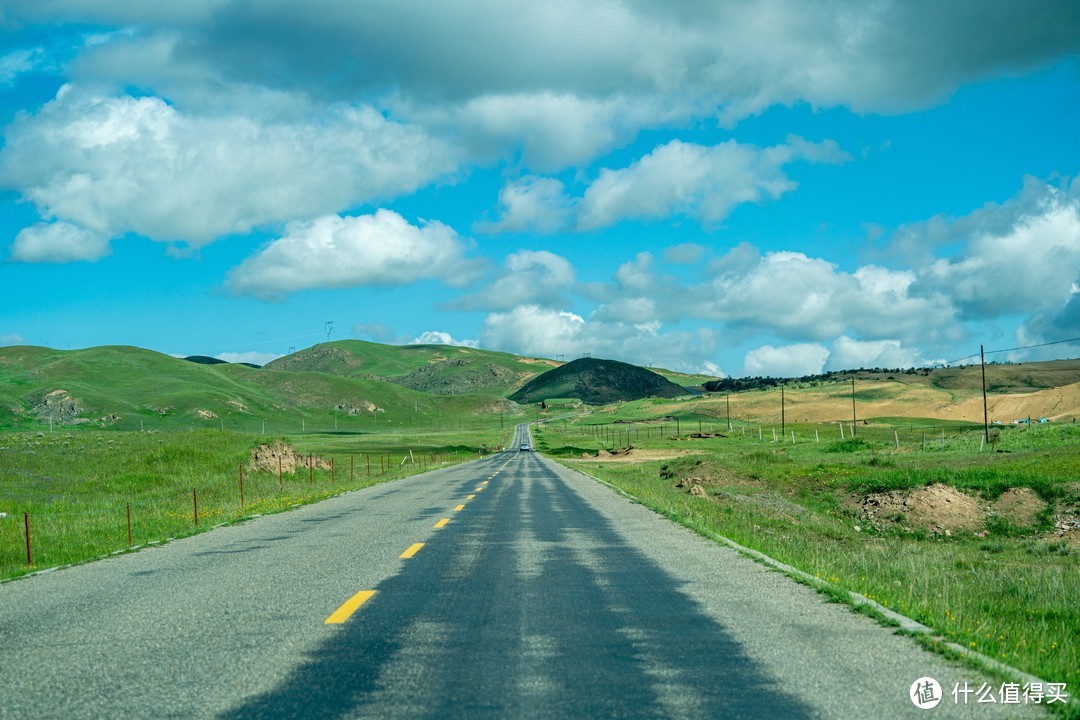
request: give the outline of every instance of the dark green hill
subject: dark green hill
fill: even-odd
[[[384,380],[418,391],[441,395],[452,395],[481,393],[506,396],[555,363],[550,361],[519,357],[510,354],[465,347],[437,345],[411,345],[393,346],[354,340],[346,340],[320,344],[276,360],[266,365],[266,369],[291,372],[317,372],[346,377]]]
[[[596,405],[636,400],[648,397],[676,397],[688,393],[685,389],[646,369],[618,361],[588,358],[582,358],[548,371],[528,382],[519,390],[510,396],[511,400],[521,403],[533,403],[555,398],[576,398],[586,403]]]

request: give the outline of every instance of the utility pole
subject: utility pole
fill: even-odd
[[[855,386],[855,379],[853,376],[852,381],[852,402],[853,416],[852,433],[852,437],[855,438],[857,434],[857,426],[856,409]]]
[[[781,384],[781,399],[782,421],[781,436],[785,435],[786,423],[785,398],[785,389],[784,384]]]
[[[985,367],[985,359],[984,346],[980,345],[981,372],[982,374],[982,389],[984,409],[984,438],[986,443],[990,442],[989,434],[988,413]]]

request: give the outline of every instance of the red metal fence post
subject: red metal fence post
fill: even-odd
[[[199,524],[199,518],[197,496],[197,489],[193,489],[194,520],[194,523],[197,527]]]

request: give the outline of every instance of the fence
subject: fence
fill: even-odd
[[[871,445],[891,446],[898,450],[941,451],[960,447],[982,451],[1003,449],[1020,433],[1036,433],[1050,426],[1037,424],[1014,426],[993,425],[987,434],[982,426],[890,423],[886,425],[851,421],[812,425],[804,424],[758,423],[746,420],[734,420],[730,423],[713,419],[690,419],[666,418],[661,421],[649,419],[630,420],[599,424],[572,424],[568,422],[553,422],[545,424],[543,432],[562,437],[568,441],[585,438],[606,448],[617,449],[653,442],[705,440],[731,438],[778,444],[832,443],[839,441],[861,440]]]
[[[37,487],[38,491],[0,494],[5,510],[0,513],[0,579],[48,568],[81,562],[191,534],[210,527],[306,504],[393,478],[397,478],[459,463],[476,457],[438,450],[400,451],[338,455],[320,458],[309,452],[305,462],[287,473],[279,460],[277,470],[252,471],[250,467],[239,463],[231,474],[225,470],[188,487],[180,488],[175,481],[158,487],[132,489],[127,496],[115,489],[97,493],[86,487],[72,492],[48,492],[48,486],[64,482],[50,477],[16,477],[8,469],[5,486]]]

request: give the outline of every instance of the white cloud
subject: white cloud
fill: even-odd
[[[451,334],[443,331],[425,331],[416,338],[412,340],[409,344],[435,345],[443,345],[476,348],[479,343],[475,340],[458,340],[453,338]]]
[[[36,263],[63,263],[79,261],[95,261],[112,253],[108,236],[66,222],[58,221],[50,223],[39,223],[23,229],[17,235],[11,249],[11,259],[19,262]]]
[[[137,25],[160,32],[186,30],[185,54],[222,75],[260,84],[310,88],[310,93],[351,98],[387,88],[434,103],[443,98],[477,98],[491,95],[543,91],[582,98],[610,96],[617,87],[636,95],[664,98],[666,106],[689,97],[738,119],[773,104],[847,105],[861,112],[893,112],[929,106],[966,81],[979,80],[994,72],[1028,69],[1079,49],[1077,21],[1069,0],[1040,2],[1037,9],[1013,2],[944,3],[926,7],[894,0],[855,4],[838,0],[808,4],[795,0],[760,2],[623,3],[616,0],[576,0],[537,4],[527,0],[471,1],[421,7],[387,0],[345,4],[332,0],[312,0],[306,4],[225,2],[133,3],[123,0],[39,0],[8,11],[13,18]]]
[[[17,333],[10,333],[12,334],[0,335],[0,346],[20,345],[25,343],[24,337]]]
[[[507,184],[499,191],[499,217],[495,222],[479,224],[477,229],[487,232],[517,232],[550,233],[563,229],[567,225],[570,211],[570,202],[562,182],[552,178],[530,176]]]
[[[717,276],[708,287],[697,289],[697,315],[751,327],[765,328],[786,338],[824,340],[852,331],[870,339],[895,338],[930,340],[952,330],[956,312],[944,296],[917,297],[910,290],[917,276],[911,271],[897,271],[875,266],[863,266],[852,273],[842,272],[834,263],[795,252],[774,252],[758,258],[751,248],[741,247],[715,265]],[[934,330],[927,332],[927,318],[934,318]]]
[[[39,48],[14,51],[0,57],[0,85],[11,85],[23,74],[34,70],[43,57],[43,51]]]
[[[797,377],[820,374],[829,356],[829,350],[821,344],[796,344],[780,347],[765,345],[747,353],[744,360],[744,376],[787,377]]]
[[[902,369],[925,366],[927,363],[919,357],[917,351],[903,347],[901,342],[893,340],[871,341],[860,341],[842,335],[833,342],[827,366],[829,370],[840,370],[864,368],[897,368]]]
[[[228,363],[247,363],[261,366],[266,364],[283,356],[282,354],[261,352],[257,351],[237,352],[227,352],[218,354],[215,357]]]
[[[436,221],[415,227],[392,211],[382,209],[371,215],[341,217],[332,214],[311,221],[289,223],[283,237],[272,242],[257,254],[249,258],[231,272],[226,284],[233,293],[249,294],[265,299],[278,299],[289,293],[308,289],[365,286],[390,286],[407,284],[424,279],[438,279],[453,285],[466,283],[475,276],[476,262],[466,259],[466,246],[452,229]]]
[[[700,263],[704,260],[707,251],[705,247],[696,243],[681,243],[681,244],[664,249],[663,254],[664,260],[672,264],[687,265],[696,265]]]
[[[507,256],[501,276],[484,291],[475,295],[462,297],[451,303],[450,307],[461,309],[505,310],[524,305],[538,305],[548,307],[564,305],[569,291],[575,282],[575,269],[564,257],[547,251],[520,250]]]
[[[573,359],[588,354],[594,357],[618,359],[628,362],[691,373],[698,372],[720,376],[722,372],[711,359],[717,349],[717,335],[707,328],[690,331],[662,331],[659,323],[635,323],[600,319],[596,316],[588,320],[574,313],[535,306],[521,306],[504,313],[493,313],[485,319],[480,346],[525,355]]]
[[[415,128],[392,123],[371,107],[335,106],[316,119],[264,123],[241,115],[189,115],[155,97],[99,97],[68,85],[36,115],[21,117],[7,129],[6,145],[0,153],[0,181],[34,203],[44,218],[55,218],[111,238],[132,232],[157,240],[184,242],[196,248],[228,233],[245,233],[256,227],[337,211],[373,198],[409,192],[455,169],[460,159],[458,151]]]
[[[675,215],[685,215],[711,224],[726,218],[738,204],[775,199],[795,189],[796,185],[782,170],[783,165],[796,159],[841,161],[846,157],[834,145],[818,145],[793,137],[788,144],[764,149],[731,141],[709,147],[674,140],[659,147],[624,169],[616,170],[604,169],[586,191],[580,202],[578,224],[585,229],[608,226],[627,219],[657,219]]]
[[[921,284],[930,291],[947,292],[964,312],[974,318],[1000,315],[1003,307],[1012,306],[1026,312],[1043,311],[1064,306],[1071,299],[1073,286],[1080,278],[1080,200],[1069,199],[1059,192],[1033,212],[1016,217],[1006,230],[979,232],[968,242],[959,256],[935,260],[924,275]]]

